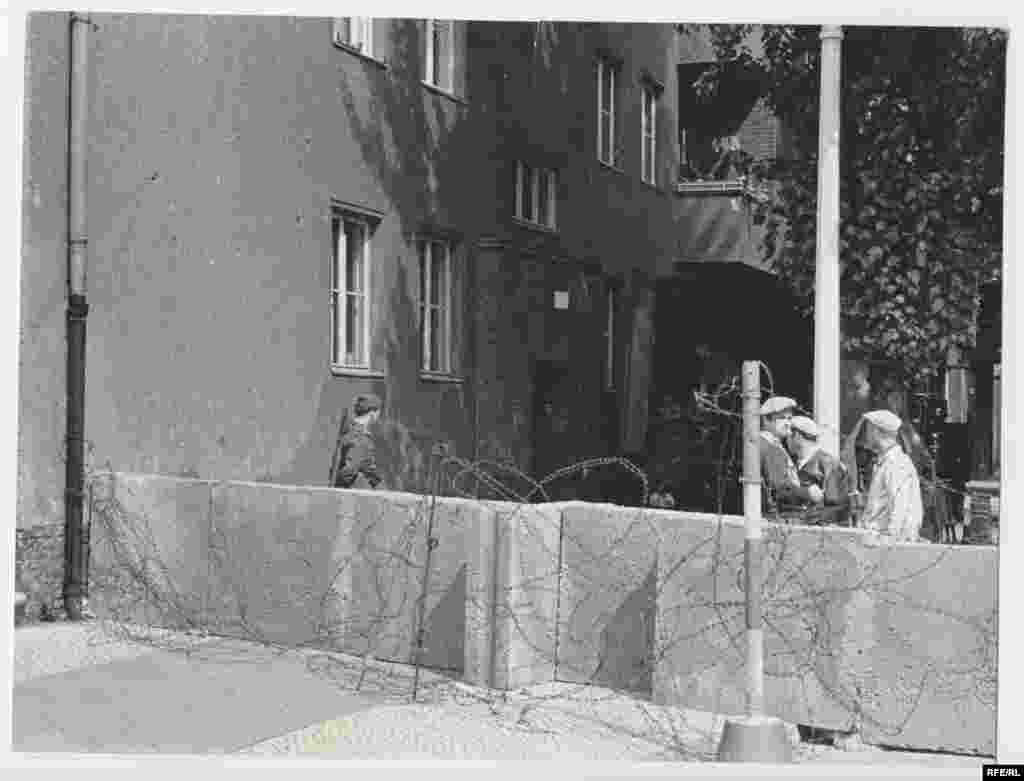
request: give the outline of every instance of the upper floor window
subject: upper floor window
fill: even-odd
[[[451,20],[427,19],[425,23],[425,55],[424,82],[448,92],[455,92],[456,35],[455,22]]]
[[[337,206],[332,214],[333,250],[331,281],[331,300],[332,322],[331,345],[332,365],[343,368],[370,369],[371,317],[371,292],[372,240],[379,218]]]
[[[556,229],[557,199],[557,180],[556,173],[553,169],[538,168],[519,161],[516,166],[515,197],[515,214],[516,218],[551,229]]]
[[[448,239],[424,238],[418,241],[420,282],[421,370],[425,373],[447,375],[453,374],[453,338],[452,331],[453,289],[452,244]]]
[[[658,92],[655,86],[645,84],[642,88],[641,146],[642,178],[645,183],[656,184],[656,137]]]
[[[598,122],[597,133],[598,157],[601,162],[613,166],[617,163],[616,134],[617,118],[618,65],[607,59],[599,59],[597,67],[597,108]]]
[[[370,58],[375,56],[373,44],[374,20],[369,17],[344,17],[336,19],[334,37],[337,44],[350,48]]]
[[[605,386],[607,390],[613,390],[616,384],[615,379],[616,368],[615,355],[615,348],[617,335],[616,326],[616,318],[618,302],[618,289],[616,285],[610,283],[606,289],[606,319],[605,342],[606,349],[605,370]]]

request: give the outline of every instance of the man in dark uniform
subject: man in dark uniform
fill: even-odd
[[[787,522],[798,522],[802,514],[807,508],[823,504],[824,493],[817,485],[801,486],[794,463],[784,445],[790,434],[791,422],[796,405],[795,400],[785,397],[771,397],[762,404],[761,413],[760,460],[763,485],[764,511],[767,517],[778,517]]]
[[[805,514],[803,523],[848,526],[851,485],[846,468],[838,458],[821,449],[818,440],[818,427],[812,419],[804,416],[795,416],[791,422],[791,432],[787,445],[796,463],[798,479],[803,486],[817,485],[824,494],[822,507],[809,509]]]
[[[344,488],[376,488],[381,481],[375,458],[375,445],[369,429],[379,418],[381,404],[379,398],[372,394],[357,396],[353,406],[353,418],[341,442],[340,461],[336,486]]]

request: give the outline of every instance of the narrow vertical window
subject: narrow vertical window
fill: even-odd
[[[436,374],[451,374],[453,365],[452,356],[452,304],[453,294],[451,248],[449,241],[422,238],[418,243],[420,278],[420,306],[422,371]]]
[[[425,23],[425,56],[424,81],[431,85],[450,92],[454,90],[455,46],[455,37],[454,20],[427,19]]]
[[[610,390],[615,388],[615,335],[617,296],[617,292],[614,286],[609,285],[607,289],[606,342],[605,388]]]
[[[373,44],[373,19],[369,17],[343,17],[337,19],[335,23],[335,42],[341,45],[352,49],[368,57],[374,57]]]
[[[601,59],[598,63],[598,127],[597,131],[598,143],[598,155],[600,160],[609,165],[615,165],[616,161],[615,146],[615,124],[617,76],[616,66],[607,61]]]
[[[656,122],[657,96],[653,88],[646,85],[642,90],[642,117],[641,138],[642,180],[650,184],[656,184]]]
[[[371,254],[372,236],[379,219],[338,209],[332,215],[333,250],[332,254],[330,303],[331,307],[331,362],[334,367],[350,369],[370,369],[371,317]]]

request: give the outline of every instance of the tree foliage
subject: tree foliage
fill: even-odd
[[[981,284],[998,277],[1001,264],[1006,31],[992,29],[847,27],[842,44],[840,170],[840,243],[843,349],[849,354],[899,362],[911,377],[932,377],[944,366],[951,347],[966,352],[975,345]],[[813,305],[816,240],[817,171],[821,41],[819,27],[708,25],[718,60],[698,86],[705,95],[723,88],[726,66],[757,72],[766,104],[781,121],[786,141],[779,158],[750,163],[750,178],[770,183],[771,197],[754,200],[755,218],[766,226],[763,250],[780,276],[789,283],[809,312]]]

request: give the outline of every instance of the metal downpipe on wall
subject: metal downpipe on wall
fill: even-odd
[[[69,16],[69,47],[68,196],[68,233],[67,266],[68,278],[67,323],[67,368],[65,514],[65,546],[63,606],[69,620],[81,620],[85,615],[88,586],[89,541],[84,519],[85,474],[84,469],[85,361],[87,304],[86,289],[87,247],[86,182],[87,119],[89,106],[88,77],[91,22],[88,16],[73,12]]]

